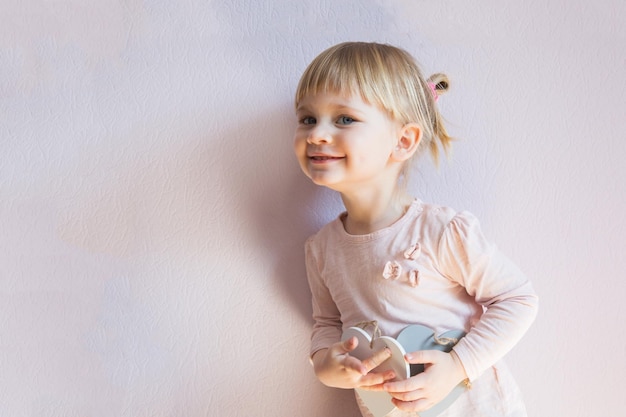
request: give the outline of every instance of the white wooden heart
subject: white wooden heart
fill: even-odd
[[[424,371],[424,365],[409,365],[404,358],[405,353],[423,350],[437,350],[449,352],[455,343],[445,344],[437,343],[432,330],[427,327],[419,325],[410,325],[401,331],[396,339],[386,336],[378,337],[371,343],[371,336],[361,328],[355,327],[350,327],[343,333],[342,341],[356,336],[358,340],[358,347],[350,354],[361,360],[369,358],[376,352],[388,347],[392,353],[391,357],[372,371],[379,372],[393,370],[396,375],[396,380],[402,380],[420,373]],[[372,391],[356,388],[355,391],[374,417],[384,417],[395,409],[389,394],[383,391]],[[466,389],[465,385],[461,383],[453,389],[451,393],[443,400],[427,410],[419,413],[419,417],[436,417],[453,403]],[[461,331],[450,331],[438,336],[439,341],[445,338],[457,341],[466,334]]]
[[[375,338],[372,344],[370,335],[362,329],[357,327],[350,327],[342,334],[342,341],[355,336],[358,340],[358,347],[350,354],[360,360],[364,360],[370,357],[375,353],[387,347],[391,350],[391,357],[371,371],[378,372],[384,372],[392,369],[397,377],[393,380],[402,380],[409,377],[410,368],[404,357],[406,352],[400,343],[393,338],[385,336]],[[391,397],[386,391],[372,391],[356,388],[355,391],[373,415],[375,417],[383,417],[395,409],[394,405],[391,401]]]

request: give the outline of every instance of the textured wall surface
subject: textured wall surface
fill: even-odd
[[[526,337],[507,358],[526,395],[531,416],[615,416],[623,407],[626,338],[623,329],[626,259],[625,181],[626,5],[622,0],[584,1],[427,1],[149,0],[8,0],[0,4],[0,417],[51,416],[78,417],[207,416],[357,416],[350,393],[328,389],[317,382],[307,362],[310,310],[301,249],[305,238],[342,209],[336,196],[313,186],[300,173],[291,148],[291,134],[295,124],[291,102],[297,79],[309,60],[326,47],[343,40],[373,40],[398,44],[417,56],[426,73],[446,71],[454,84],[440,104],[457,141],[452,157],[437,170],[424,158],[413,178],[412,192],[423,199],[475,212],[489,234],[531,277],[541,297],[540,316]]]

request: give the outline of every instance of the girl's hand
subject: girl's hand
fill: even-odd
[[[336,343],[327,349],[316,352],[313,358],[315,372],[319,380],[327,386],[339,388],[351,388],[375,386],[379,385],[396,377],[393,371],[389,371],[382,373],[370,372],[391,356],[391,351],[387,348],[375,353],[369,358],[362,361],[349,354],[358,346],[358,340],[355,336],[345,341]]]
[[[424,364],[425,368],[424,372],[405,380],[385,383],[382,388],[392,396],[392,401],[397,408],[406,411],[423,411],[430,408],[442,400],[451,392],[453,388],[466,378],[465,370],[454,351],[448,353],[436,350],[411,352],[404,357],[409,364]]]

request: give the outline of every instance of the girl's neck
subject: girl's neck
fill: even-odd
[[[395,190],[372,194],[364,193],[349,196],[342,194],[342,199],[348,215],[343,220],[345,231],[350,234],[357,235],[369,234],[390,226],[401,218],[404,214],[413,200],[413,198],[405,192],[398,192]]]

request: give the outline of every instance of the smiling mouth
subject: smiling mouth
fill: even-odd
[[[311,156],[308,158],[314,161],[318,161],[337,160],[342,159],[342,157],[324,156]]]

